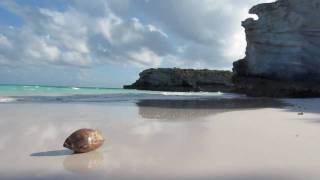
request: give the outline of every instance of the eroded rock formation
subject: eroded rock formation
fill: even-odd
[[[266,3],[257,5],[250,9],[249,13],[258,15],[259,19],[257,20],[250,18],[242,22],[242,26],[245,28],[247,41],[246,57],[242,60],[238,61],[234,63],[234,81],[237,91],[255,96],[297,97],[318,96],[320,95],[320,60],[320,0],[279,0],[273,3]]]
[[[160,68],[158,69],[148,69],[144,71],[139,74],[140,78],[133,84],[128,86],[124,86],[124,88],[129,89],[151,90],[168,91],[207,91],[216,92],[218,91],[229,92],[233,89],[232,78],[232,72],[228,71],[206,70],[183,69],[173,68]]]

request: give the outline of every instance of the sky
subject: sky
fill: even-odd
[[[138,77],[139,72],[148,68],[170,67],[204,69],[232,69],[232,62],[244,57],[246,44],[244,30],[241,26],[241,22],[250,16],[247,12],[253,5],[266,2],[270,2],[274,0],[90,0],[0,0],[0,84],[26,84],[72,86],[111,87],[117,87],[134,82]]]

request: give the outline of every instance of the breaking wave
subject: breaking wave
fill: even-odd
[[[7,97],[0,97],[0,103],[3,103],[14,102],[18,99],[15,98]]]

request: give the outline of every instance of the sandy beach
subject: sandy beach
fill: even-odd
[[[320,115],[317,109],[320,104],[319,99],[303,99],[299,100],[284,100],[280,102],[276,100],[258,100],[259,106],[251,101],[220,101],[220,108],[207,101],[173,101],[166,103],[162,101],[118,102],[108,103],[0,103],[0,152],[2,156],[0,163],[0,179],[137,179],[220,179],[225,180],[244,179],[248,180],[259,179],[265,180],[270,179],[319,179],[320,151],[319,139],[320,135]],[[99,128],[107,139],[103,147],[91,153],[74,155],[62,147],[62,143],[71,132],[82,127]],[[299,111],[304,111],[304,115],[298,115]]]

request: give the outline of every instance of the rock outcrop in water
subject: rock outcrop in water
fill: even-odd
[[[233,78],[237,92],[244,93],[255,96],[292,97],[297,97],[320,96],[320,4],[320,0],[279,0],[273,3],[266,3],[255,6],[248,12],[258,15],[259,19],[255,20],[251,18],[245,20],[242,24],[246,31],[247,43],[246,55],[245,59],[235,62],[233,70],[235,74]]]
[[[165,91],[205,91],[216,92],[218,91],[229,92],[233,89],[232,78],[232,72],[228,71],[208,70],[179,69],[177,68],[160,68],[158,69],[148,69],[144,71],[139,74],[140,78],[133,84],[128,86],[124,86],[125,89],[154,90]]]

